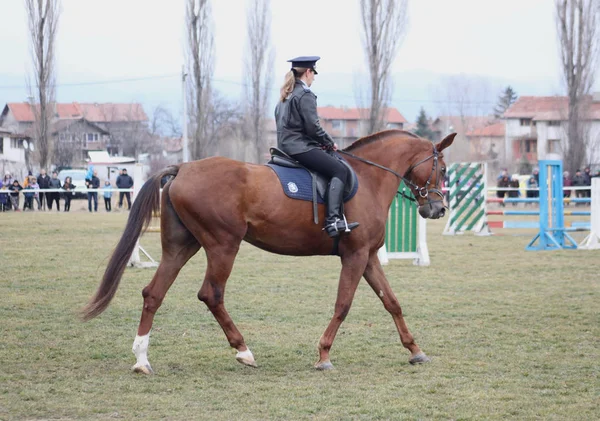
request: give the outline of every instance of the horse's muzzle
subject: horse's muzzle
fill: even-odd
[[[444,217],[446,209],[441,201],[436,201],[434,202],[430,202],[419,206],[418,209],[420,216],[427,219],[438,219]]]

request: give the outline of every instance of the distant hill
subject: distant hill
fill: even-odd
[[[171,110],[174,115],[180,115],[182,100],[181,85],[179,75],[175,74],[152,78],[130,78],[124,77],[122,81],[102,83],[103,77],[82,75],[68,81],[58,80],[57,100],[61,102],[138,102],[143,104],[149,117],[156,105],[161,105]],[[407,71],[393,75],[393,92],[390,105],[397,108],[410,122],[415,121],[420,108],[423,107],[429,116],[457,114],[451,110],[456,107],[447,101],[453,95],[448,95],[450,75],[428,71]],[[365,84],[359,77],[352,74],[322,74],[318,75],[313,87],[320,106],[343,106],[354,107],[367,105],[357,93]],[[560,93],[558,83],[554,78],[540,78],[533,80],[507,80],[487,78],[479,76],[462,76],[463,80],[473,79],[476,86],[478,81],[486,85],[487,94],[470,95],[479,103],[477,114],[483,114],[483,108],[491,111],[501,90],[510,84],[519,95],[554,95]],[[24,75],[4,74],[0,73],[0,103],[26,101],[28,96]],[[241,101],[243,93],[243,86],[240,80],[222,79],[215,75],[214,86],[226,97],[235,102]],[[278,99],[279,85],[283,75],[275,75],[270,101],[271,110]]]

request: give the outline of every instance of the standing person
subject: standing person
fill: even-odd
[[[12,208],[11,203],[10,196],[8,193],[4,193],[0,192],[0,211],[8,211]],[[7,192],[13,183],[13,179],[9,171],[7,171],[2,179],[0,183],[0,189],[1,189]]]
[[[100,181],[97,175],[97,171],[93,170],[91,178],[86,179],[86,187],[89,189],[99,189],[100,185]],[[97,212],[98,206],[98,191],[92,192],[87,192],[88,200],[88,208],[89,212],[92,212],[92,200],[94,203],[94,212]]]
[[[48,210],[52,210],[53,203],[56,202],[56,207],[57,211],[60,211],[60,202],[59,204],[60,196],[60,192],[57,191],[48,193],[47,194],[49,198],[48,203]],[[53,171],[49,183],[49,189],[61,189],[61,183],[58,177],[58,173],[55,171]]]
[[[103,195],[104,197],[105,208],[107,212],[111,212],[112,207],[111,205],[112,191],[112,187],[110,181],[111,180],[106,180],[105,182]]]
[[[520,197],[520,183],[516,173],[510,180],[509,182],[509,186],[512,190],[509,191],[508,194],[510,198],[516,198]],[[517,206],[518,202],[513,202],[513,206]]]
[[[506,197],[504,196],[508,193],[508,191],[503,189],[506,188],[510,187],[510,178],[507,173],[506,175],[501,176],[503,177],[498,180],[497,186],[498,188],[497,193],[497,197],[503,199]],[[505,205],[503,200],[500,204],[500,206],[504,207]]]
[[[32,189],[36,190],[33,196],[33,199],[37,204],[38,211],[41,208],[39,194],[39,185],[37,182],[37,178],[34,176],[30,176],[29,179],[30,180],[29,187],[34,188]],[[33,210],[33,208],[30,209]]]
[[[590,167],[585,167],[583,175],[585,184],[583,185],[587,186],[591,186],[591,177],[592,179],[591,171]],[[584,197],[591,197],[591,189],[589,189],[584,191],[585,193]]]
[[[7,205],[8,197],[8,193],[3,192],[8,188],[4,185],[3,179],[0,179],[0,212],[4,212]]]
[[[533,198],[537,197],[538,190],[537,190],[539,186],[538,185],[537,181],[533,174],[532,174],[528,180],[527,183],[527,188],[526,197],[529,198]]]
[[[131,189],[134,183],[132,178],[128,174],[126,168],[122,168],[121,172],[116,181],[116,185],[118,189]],[[123,198],[125,197],[127,201],[128,211],[131,207],[131,196],[129,191],[125,192],[121,191],[119,193],[119,209],[122,208],[123,202]]]
[[[30,180],[30,179],[32,176],[32,171],[28,171],[28,175],[25,178],[23,182],[22,186],[24,189],[28,187]]]
[[[580,170],[578,168],[575,175],[572,180],[572,186],[575,187],[580,187],[585,186],[585,179]],[[577,189],[579,190],[575,190],[576,199],[577,198],[584,198],[586,194],[585,190],[581,189]],[[580,206],[580,203],[576,203],[576,206]]]
[[[23,188],[24,201],[23,210],[24,212],[27,208],[28,209],[33,212],[33,200],[34,192],[33,192],[29,190],[33,190],[33,187],[28,183],[27,187]],[[26,177],[26,181],[27,179],[29,177]]]
[[[49,188],[50,178],[46,173],[46,169],[41,169],[40,173],[37,178],[37,180],[41,190],[47,189]],[[45,209],[47,204],[50,202],[50,197],[45,192],[40,192],[39,199],[40,197],[41,208]]]
[[[572,182],[568,171],[564,171],[563,174],[563,197],[568,199],[571,195],[571,189],[567,187],[572,187]],[[566,204],[568,205],[568,201]]]
[[[64,212],[66,212],[70,211],[70,206],[72,198],[73,197],[76,186],[72,184],[72,178],[69,176],[67,176],[62,187],[65,191],[64,198],[65,201],[64,206]]]
[[[10,196],[10,200],[14,211],[20,211],[19,206],[19,192],[23,189],[18,180],[14,179],[12,185],[10,185],[8,189],[11,191]]]
[[[320,125],[317,110],[317,98],[310,88],[317,74],[315,66],[320,57],[315,56],[291,58],[291,69],[285,76],[284,83],[280,90],[280,98],[275,110],[278,147],[308,168],[330,179],[326,196],[326,215],[324,229],[330,238],[337,237],[342,232],[355,229],[360,225],[356,222],[348,223],[342,212],[342,208],[344,187],[350,178],[350,172],[344,164],[330,152],[337,150],[337,146],[331,137]]]

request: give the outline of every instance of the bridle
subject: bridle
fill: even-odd
[[[442,191],[436,188],[429,188],[432,178],[438,167],[439,153],[433,144],[433,153],[429,156],[425,158],[413,165],[410,165],[404,175],[402,175],[395,171],[389,168],[342,150],[337,150],[336,152],[349,156],[362,162],[376,167],[391,173],[400,179],[417,195],[422,198],[427,199],[427,204],[431,207],[432,203],[437,202],[443,202],[444,198],[444,195]],[[424,186],[420,187],[411,180],[408,177],[413,170],[420,165],[430,160],[433,159],[432,169],[429,177]],[[407,195],[402,192],[397,192],[397,195],[400,195],[414,202],[418,202],[416,198]],[[433,201],[430,197],[430,193],[434,193],[441,198]]]

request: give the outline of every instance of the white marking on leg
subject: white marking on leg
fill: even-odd
[[[379,295],[382,299],[384,296],[384,294],[382,290],[381,289]]]
[[[136,337],[133,343],[132,350],[137,359],[136,363],[134,367],[150,366],[147,355],[149,344],[149,333],[143,336],[136,335]]]
[[[238,351],[236,355],[236,360],[241,363],[247,365],[251,366],[256,367],[256,363],[252,353],[248,347],[245,351]]]

